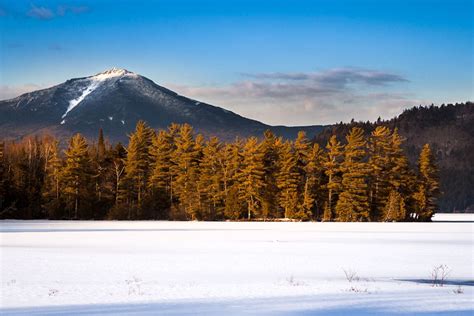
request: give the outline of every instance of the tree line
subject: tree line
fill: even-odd
[[[97,142],[89,143],[80,133],[71,137],[65,150],[61,150],[60,140],[48,136],[27,138],[17,142],[0,142],[0,218],[99,219],[137,220],[142,219],[199,220],[274,220],[279,219],[337,221],[429,221],[434,213],[439,192],[438,172],[429,144],[423,147],[416,167],[411,167],[402,148],[403,140],[396,130],[379,125],[369,136],[359,127],[352,128],[342,141],[333,135],[324,147],[311,142],[302,131],[294,141],[283,140],[267,130],[261,138],[253,137],[223,144],[217,137],[206,138],[195,133],[190,125],[173,124],[166,130],[155,131],[140,120],[127,145],[106,143],[101,129]]]

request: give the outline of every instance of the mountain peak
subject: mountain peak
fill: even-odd
[[[113,67],[113,68],[106,70],[97,74],[92,77],[96,79],[102,80],[110,78],[123,76],[126,75],[136,75],[136,74],[132,72],[125,69]]]

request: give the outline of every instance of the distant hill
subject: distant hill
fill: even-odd
[[[127,134],[133,130],[138,120],[143,120],[156,129],[166,128],[172,123],[189,123],[199,132],[205,135],[216,135],[225,140],[231,140],[237,136],[244,137],[252,135],[260,135],[269,128],[276,134],[290,139],[295,138],[299,130],[304,130],[311,137],[323,129],[321,125],[300,127],[270,126],[255,120],[249,119],[227,110],[185,97],[156,84],[149,79],[138,74],[122,69],[113,68],[98,74],[83,78],[72,79],[50,88],[27,93],[13,99],[0,101],[0,136],[4,138],[20,138],[28,135],[46,133],[64,137],[80,132],[90,138],[95,138],[100,127],[111,141],[127,141]]]
[[[332,134],[336,134],[341,141],[345,141],[344,137],[353,126],[362,127],[368,135],[377,125],[385,125],[391,128],[398,128],[401,135],[406,138],[405,149],[411,163],[415,165],[422,146],[427,142],[431,145],[436,156],[440,169],[441,188],[442,194],[440,201],[440,210],[448,212],[474,210],[474,105],[471,101],[466,103],[437,106],[417,107],[407,110],[397,117],[388,121],[379,121],[374,123],[364,122],[339,123],[325,129],[315,137],[314,141],[324,145]]]

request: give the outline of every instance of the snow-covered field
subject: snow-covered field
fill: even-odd
[[[394,314],[399,315],[471,315],[474,311],[473,222],[405,223],[298,223],[174,222],[101,222],[27,221],[2,221],[0,226],[1,284],[1,315],[81,314],[164,315],[170,314],[231,315],[235,314],[322,315]],[[444,287],[431,287],[430,275],[434,266],[448,265],[451,271]],[[355,276],[351,283],[347,280],[344,271]]]

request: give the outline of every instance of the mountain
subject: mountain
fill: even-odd
[[[404,111],[401,115],[388,121],[364,122],[341,123],[328,127],[315,137],[316,142],[325,145],[329,137],[334,134],[343,142],[344,137],[353,126],[362,127],[368,135],[379,125],[385,125],[393,129],[398,128],[400,134],[406,139],[405,150],[412,165],[416,165],[419,154],[423,145],[427,143],[431,145],[437,159],[440,171],[441,195],[439,202],[440,210],[448,212],[474,210],[474,103],[470,102],[456,104],[451,104],[439,106],[417,107]]]
[[[105,134],[113,141],[126,141],[126,135],[133,130],[138,120],[143,120],[156,129],[166,128],[172,123],[189,123],[199,132],[205,135],[216,135],[225,140],[233,139],[237,136],[261,135],[268,128],[276,134],[288,138],[294,138],[299,130],[304,130],[309,135],[314,135],[322,130],[323,126],[288,127],[284,126],[269,126],[258,121],[245,118],[230,111],[185,97],[156,84],[149,79],[138,74],[122,69],[114,68],[92,76],[72,79],[50,88],[27,93],[13,99],[0,101],[0,136],[7,138],[17,138],[31,134],[46,133],[66,137],[78,132],[95,139],[99,128],[103,128]]]

